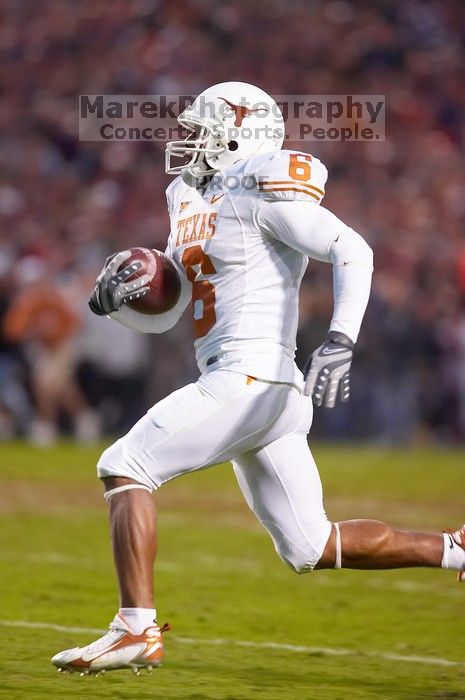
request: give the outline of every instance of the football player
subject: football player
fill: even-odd
[[[160,333],[172,327],[192,299],[196,355],[201,377],[158,403],[123,437],[102,453],[97,471],[105,486],[121,604],[107,634],[90,645],[60,652],[51,659],[57,668],[85,673],[125,667],[150,669],[162,661],[163,644],[154,604],[152,578],[156,549],[156,523],[151,493],[167,481],[193,470],[230,460],[247,503],[268,532],[281,559],[298,574],[326,568],[381,569],[420,566],[454,568],[465,578],[465,529],[433,534],[398,530],[376,520],[330,521],[325,513],[319,474],[307,443],[314,405],[330,407],[349,398],[349,377],[354,348],[368,299],[372,272],[372,251],[360,235],[321,205],[328,171],[318,159],[306,153],[283,150],[284,126],[280,109],[271,97],[255,86],[232,81],[210,87],[177,120],[191,131],[187,140],[167,143],[166,171],[178,175],[166,190],[171,226],[166,253],[182,276],[182,292],[176,308],[160,317],[138,314],[124,302],[145,291],[143,277],[128,284],[119,268],[129,254],[125,251],[108,260],[97,282],[89,304],[96,314],[106,315],[138,331]],[[310,357],[302,375],[294,363],[299,287],[309,258],[333,264],[334,310],[327,336]]]

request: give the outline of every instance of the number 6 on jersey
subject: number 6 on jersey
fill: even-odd
[[[196,339],[205,336],[215,324],[216,320],[215,303],[216,299],[214,286],[207,280],[196,280],[197,276],[200,274],[207,276],[217,272],[210,258],[204,251],[200,245],[196,245],[185,249],[182,258],[182,263],[186,270],[187,279],[192,283],[192,297],[194,321],[194,334]]]

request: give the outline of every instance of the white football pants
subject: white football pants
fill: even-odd
[[[201,376],[197,382],[186,386],[159,402],[124,436],[102,453],[97,467],[99,477],[118,476],[131,478],[153,489],[182,474],[226,461],[231,461],[240,487],[249,506],[269,533],[281,558],[296,572],[303,573],[312,569],[321,557],[331,531],[331,525],[324,510],[320,477],[307,443],[313,413],[311,399],[289,384],[261,381],[227,370],[218,370]]]

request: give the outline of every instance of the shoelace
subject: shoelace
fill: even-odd
[[[114,623],[110,623],[109,627],[109,631],[104,635],[87,646],[89,652],[97,652],[104,648],[117,642],[121,638],[121,634],[127,633],[127,629]]]
[[[118,623],[111,622],[109,625],[109,631],[112,632],[122,632],[127,633],[129,630],[125,627],[122,625],[118,625]]]

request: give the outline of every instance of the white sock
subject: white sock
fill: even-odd
[[[442,568],[463,571],[465,570],[465,550],[456,543],[452,535],[445,533],[443,534],[444,542],[444,550],[441,564]]]
[[[143,633],[146,628],[153,626],[156,621],[156,609],[136,608],[120,608],[119,613],[124,619],[132,630],[134,634],[138,635]]]

